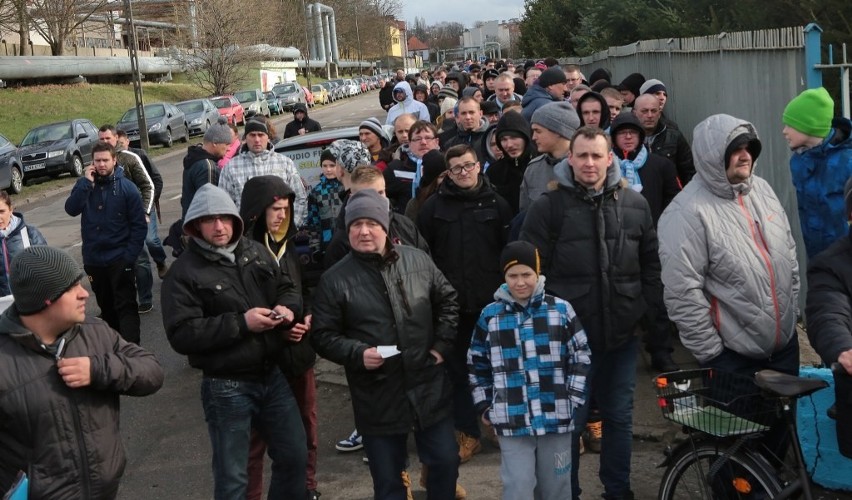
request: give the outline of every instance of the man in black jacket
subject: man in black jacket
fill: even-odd
[[[418,228],[428,243],[435,263],[458,292],[460,310],[454,356],[447,360],[454,387],[455,428],[459,433],[460,463],[465,463],[481,450],[479,419],[473,403],[468,381],[467,354],[475,324],[483,308],[492,301],[494,292],[502,284],[502,272],[499,264],[501,252],[508,239],[508,232],[513,213],[508,203],[492,187],[489,181],[481,172],[481,167],[469,145],[457,145],[448,150],[445,157],[448,165],[446,178],[439,187],[437,193],[426,200],[418,215]]]
[[[652,94],[642,94],[634,100],[633,112],[638,118],[645,132],[645,144],[651,152],[665,157],[674,163],[677,169],[679,181],[682,187],[686,185],[695,174],[695,169],[690,145],[679,130],[666,124],[662,119],[662,108],[657,97]]]
[[[489,124],[487,120],[483,118],[481,107],[479,102],[472,97],[464,97],[459,100],[457,107],[456,121],[457,131],[456,135],[448,139],[445,143],[441,144],[441,149],[445,151],[454,146],[460,144],[466,144],[471,146],[477,155],[477,159],[482,165],[487,159],[480,157],[482,149],[481,144]]]
[[[526,169],[534,154],[529,123],[520,113],[503,113],[498,123],[495,131],[497,146],[503,153],[503,157],[490,165],[485,173],[491,182],[495,191],[499,194],[508,202],[514,215],[519,212],[520,189]]]
[[[389,211],[388,201],[374,190],[363,190],[348,200],[345,221],[352,251],[323,275],[315,295],[311,342],[321,356],[344,366],[352,399],[356,425],[362,434],[373,482],[375,499],[401,499],[407,496],[401,474],[406,466],[408,433],[413,429],[421,462],[429,468],[426,486],[430,499],[454,499],[458,469],[458,446],[454,437],[451,400],[452,392],[443,362],[452,357],[458,312],[455,291],[426,253],[410,247],[394,244],[388,239]]]
[[[261,243],[242,237],[243,223],[230,196],[218,187],[206,183],[197,191],[185,217],[184,230],[191,238],[187,249],[173,265],[163,284],[162,301],[164,327],[172,348],[179,353],[187,355],[190,365],[203,371],[202,400],[213,452],[214,497],[218,499],[246,498],[250,431],[254,425],[266,441],[272,462],[269,498],[305,498],[307,457],[305,432],[294,396],[279,366],[287,330],[302,318],[301,297],[293,283],[280,269],[275,259]]]
[[[595,399],[600,410],[604,428],[599,477],[604,486],[604,499],[633,499],[630,487],[630,461],[632,441],[632,417],[638,343],[635,332],[642,317],[658,318],[656,313],[663,305],[657,240],[650,209],[640,194],[623,186],[619,169],[614,166],[609,136],[597,127],[580,127],[572,138],[567,163],[560,163],[554,168],[559,188],[541,196],[530,205],[520,236],[541,250],[542,268],[546,270],[548,292],[569,301],[574,308],[587,334],[592,352],[592,366],[587,380],[591,398]],[[575,433],[572,464],[573,499],[579,499],[579,433]],[[588,415],[588,402],[577,410],[574,420],[574,429],[584,429]],[[650,328],[669,328],[665,322]]]
[[[293,107],[294,120],[288,123],[285,127],[283,138],[285,139],[291,137],[321,130],[319,122],[309,118],[307,108],[304,103],[296,103]]]

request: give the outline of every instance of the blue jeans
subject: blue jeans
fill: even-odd
[[[164,263],[167,257],[161,241],[158,235],[158,225],[156,217],[156,213],[152,211],[148,225],[148,232],[146,236],[145,244],[135,264],[135,270],[138,299],[139,304],[152,304],[153,299],[152,295],[153,279],[152,269],[149,258],[149,253],[156,263]]]
[[[459,464],[458,447],[454,434],[453,418],[447,418],[426,429],[414,431],[414,435],[420,462],[428,467],[427,486],[427,500],[444,500],[454,498]],[[406,500],[406,489],[402,482],[401,473],[406,469],[407,453],[407,434],[382,435],[364,434],[363,441],[373,482],[375,500]]]
[[[277,368],[270,370],[262,382],[252,382],[204,377],[201,386],[202,401],[213,453],[214,499],[219,500],[246,499],[248,480],[247,469],[251,428],[256,428],[268,446],[268,454],[271,460],[271,476],[268,498],[283,498],[302,499],[307,495],[306,482],[307,454],[305,433],[296,401],[282,373]]]
[[[479,314],[459,313],[457,335],[455,339],[453,354],[447,365],[447,370],[453,385],[453,404],[455,429],[468,435],[478,440],[482,437],[479,425],[480,420],[474,406],[469,378],[469,372],[467,364],[467,354],[470,347],[473,333]]]
[[[604,487],[603,499],[633,498],[630,488],[630,479],[632,444],[632,418],[639,340],[635,337],[618,348],[602,352],[592,352],[591,367],[587,380],[589,391],[586,403],[575,412],[575,428],[572,445],[572,473],[571,482],[573,498],[579,500],[581,491],[578,478],[579,464],[579,438],[588,420],[589,401],[593,396],[598,406],[603,426],[603,433],[601,445],[599,477]]]

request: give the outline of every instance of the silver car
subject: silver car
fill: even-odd
[[[184,113],[186,122],[188,123],[189,131],[190,135],[204,134],[211,124],[217,123],[219,116],[218,110],[212,102],[208,99],[196,99],[179,102],[174,105]]]
[[[262,91],[258,88],[253,90],[245,90],[234,93],[234,97],[238,100],[243,107],[246,113],[260,114],[267,117],[271,117],[269,106]]]

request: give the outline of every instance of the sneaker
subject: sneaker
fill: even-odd
[[[156,263],[159,278],[164,279],[169,269],[169,265],[164,261],[165,262],[160,262]]]
[[[411,488],[411,481],[410,476],[406,470],[401,471],[402,482],[406,488],[406,500],[414,500],[413,495]]]
[[[307,496],[307,500],[318,500],[321,495],[321,493],[316,490],[309,490]]]
[[[461,432],[459,432],[457,436],[459,451],[460,463],[465,463],[470,460],[473,456],[481,451],[481,444],[479,439]]]
[[[138,313],[140,314],[144,314],[149,312],[153,310],[153,304],[140,304],[138,307]]]
[[[586,424],[586,428],[588,436],[588,450],[593,453],[600,453],[601,448],[602,430],[602,421],[599,420],[594,422],[589,422]]]
[[[363,440],[361,435],[356,429],[351,433],[349,437],[343,440],[337,442],[335,446],[336,450],[343,452],[351,452],[359,450],[363,448]]]

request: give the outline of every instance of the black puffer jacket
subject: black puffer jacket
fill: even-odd
[[[482,118],[478,128],[468,131],[458,127],[458,119],[456,122],[456,135],[448,139],[442,146],[442,150],[445,151],[456,145],[467,144],[472,147],[481,165],[487,161],[487,158],[482,156],[482,143],[485,137],[485,134],[489,126],[489,122],[484,118]]]
[[[808,269],[808,291],[806,308],[807,332],[811,344],[826,364],[837,362],[839,354],[852,348],[852,304],[849,299],[852,295],[852,234],[834,243],[814,258]]]
[[[502,196],[509,204],[514,214],[519,213],[520,188],[527,167],[531,159],[536,155],[531,142],[531,133],[529,123],[518,113],[508,112],[501,117],[496,127],[497,145],[504,154],[503,158],[490,165],[486,173],[496,192]],[[503,148],[500,141],[502,136],[511,133],[523,136],[525,143],[525,151],[517,158],[511,158]]]
[[[485,176],[480,176],[479,186],[469,191],[461,189],[448,178],[441,184],[436,194],[427,199],[418,215],[418,228],[429,245],[435,263],[459,293],[459,306],[462,313],[479,313],[483,307],[493,301],[493,294],[503,281],[503,274],[499,264],[500,254],[508,239],[508,231],[513,215],[508,203],[496,193]]]
[[[565,162],[554,168],[559,187],[534,201],[527,212],[520,238],[534,244],[540,251],[548,292],[570,302],[576,311],[586,332],[593,352],[601,352],[618,347],[634,336],[637,323],[644,315],[656,319],[656,312],[662,305],[662,289],[657,238],[648,204],[640,194],[624,187],[619,170],[610,166],[602,194],[592,195],[584,188],[574,183],[573,174]]]
[[[390,251],[387,257],[374,254],[351,253],[323,275],[315,295],[312,344],[321,356],[344,366],[352,399],[356,427],[364,434],[404,434],[415,428],[427,428],[452,415],[452,390],[444,365],[437,365],[429,349],[437,350],[445,360],[451,359],[458,316],[455,291],[427,254],[417,249],[389,244]],[[365,370],[362,354],[367,348],[380,345],[396,345],[402,354],[387,358],[379,369]]]
[[[675,164],[681,185],[684,186],[690,181],[695,174],[695,168],[691,148],[681,132],[675,128],[666,126],[661,119],[657,128],[651,136],[647,136],[644,142],[651,152],[667,158]]]
[[[298,103],[293,106],[294,120],[288,123],[285,127],[283,138],[285,139],[299,135],[299,130],[304,128],[307,133],[319,131],[321,130],[321,125],[315,120],[309,118],[307,107],[304,103]],[[299,120],[295,118],[295,112],[302,111],[305,115],[303,120]]]
[[[217,164],[218,158],[204,150],[201,144],[188,147],[187,154],[183,160],[182,194],[181,199],[182,217],[185,216],[187,211],[198,188],[208,183],[218,185],[220,171]]]
[[[8,491],[19,469],[30,476],[29,499],[111,499],[116,497],[126,460],[119,430],[119,395],[144,396],[156,392],[163,384],[163,370],[153,355],[135,344],[126,342],[102,320],[88,317],[65,333],[64,357],[89,356],[91,363],[91,385],[83,388],[70,389],[58,374],[55,357],[43,349],[39,340],[23,326],[14,305],[0,315],[0,492]]]
[[[400,159],[391,161],[383,172],[386,188],[386,195],[390,202],[392,210],[400,214],[404,213],[405,207],[412,197],[411,189],[413,180],[415,176],[416,162],[407,154],[407,149],[400,149]]]

